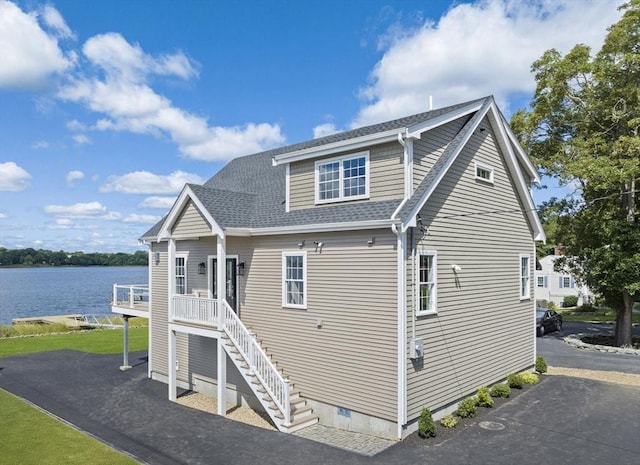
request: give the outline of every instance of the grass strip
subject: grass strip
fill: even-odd
[[[0,389],[0,404],[2,412],[0,416],[0,436],[2,440],[2,452],[0,452],[0,462],[9,464],[34,465],[84,465],[88,464],[97,465],[136,465],[138,462],[91,437],[53,418],[9,393]]]
[[[95,329],[86,331],[77,331],[30,337],[0,338],[0,357],[26,354],[47,351],[67,349],[99,354],[114,354],[121,353],[123,349],[123,329]],[[129,352],[148,350],[148,327],[143,327],[129,328]]]

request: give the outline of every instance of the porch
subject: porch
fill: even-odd
[[[149,292],[149,284],[123,285],[114,284],[112,294],[111,309],[112,313],[129,316],[134,316],[148,318],[150,309]]]

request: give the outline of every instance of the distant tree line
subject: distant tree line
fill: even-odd
[[[7,249],[0,246],[0,266],[148,266],[148,253],[145,251],[137,251],[133,254],[121,253],[94,253],[55,251],[29,248],[23,249]]]

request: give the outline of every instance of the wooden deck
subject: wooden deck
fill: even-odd
[[[47,325],[60,324],[69,327],[76,327],[81,328],[86,326],[86,320],[85,315],[79,314],[71,314],[67,315],[45,316],[22,318],[16,318],[12,319],[12,325],[31,324],[49,324]]]

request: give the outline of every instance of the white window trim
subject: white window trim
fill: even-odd
[[[415,271],[414,280],[416,288],[414,306],[415,304],[416,316],[434,315],[437,314],[437,296],[438,282],[437,277],[438,273],[437,262],[437,251],[433,250],[423,250],[419,249],[417,252],[417,265]],[[420,310],[420,257],[424,255],[431,256],[433,257],[433,267],[434,271],[433,282],[433,308],[429,310]]]
[[[314,188],[315,192],[315,204],[321,204],[341,202],[364,199],[369,199],[370,171],[370,162],[369,151],[361,151],[363,152],[352,153],[338,157],[323,159],[316,161],[314,167],[314,180],[315,184]],[[344,161],[362,157],[365,157],[365,193],[357,196],[344,196],[344,173],[342,164]],[[340,162],[339,177],[339,196],[336,198],[320,200],[319,177],[319,166],[336,162]]]
[[[175,262],[180,258],[184,259],[184,294],[178,294],[178,289],[177,280],[178,276],[177,271],[177,265],[174,263],[174,274],[173,278],[174,284],[174,293],[177,295],[186,295],[188,290],[188,253],[177,253],[174,258],[174,262]]]
[[[480,163],[475,162],[475,170],[475,180],[490,184],[494,185],[494,168],[490,166]],[[490,175],[489,179],[482,177],[478,175],[478,169],[487,171],[491,174]]]
[[[530,254],[520,254],[519,257],[518,264],[519,274],[518,272],[519,278],[518,282],[519,290],[520,300],[531,300],[531,258]],[[527,284],[524,290],[527,292],[523,293],[523,282],[524,276],[522,272],[522,259],[525,258],[528,260],[527,265],[528,274],[527,277]]]
[[[284,308],[307,309],[308,282],[307,279],[307,251],[282,251],[282,273],[281,277],[282,295],[282,305]],[[286,258],[292,256],[303,256],[303,302],[301,305],[297,304],[292,304],[287,302],[286,275]]]
[[[537,276],[536,279],[536,284],[537,288],[546,288],[548,287],[547,282],[547,277],[545,276]]]

